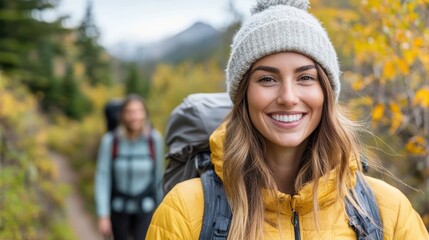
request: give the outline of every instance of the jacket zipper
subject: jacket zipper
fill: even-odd
[[[295,198],[296,197],[292,196],[291,204],[291,208],[292,212],[291,222],[294,227],[294,230],[295,240],[301,240],[300,231],[299,217],[298,213],[295,209]]]

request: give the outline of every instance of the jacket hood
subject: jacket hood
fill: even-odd
[[[273,212],[277,212],[278,211],[283,214],[287,214],[291,212],[292,204],[295,210],[303,214],[313,211],[313,187],[314,183],[310,182],[301,187],[295,195],[286,194],[278,191],[274,192],[264,189],[262,192],[266,209]],[[224,144],[226,132],[226,127],[223,123],[219,128],[214,131],[210,137],[211,160],[214,166],[215,171],[220,178],[224,181],[223,170]],[[324,176],[319,179],[318,197],[320,209],[321,209],[334,203],[337,197],[337,192],[335,180],[336,174],[335,169],[330,172],[328,176]],[[348,185],[350,188],[355,185],[355,176],[354,172],[358,170],[357,161],[354,160],[350,161],[349,168],[351,175],[348,180]]]

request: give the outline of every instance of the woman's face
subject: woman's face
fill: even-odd
[[[144,106],[140,101],[130,101],[124,109],[123,112],[122,120],[125,127],[128,131],[132,132],[141,131],[146,117],[146,114]]]
[[[260,59],[253,64],[249,77],[249,83],[247,92],[248,108],[250,118],[254,126],[265,138],[269,147],[272,144],[279,147],[294,148],[298,147],[305,142],[305,141],[318,125],[321,119],[324,99],[324,96],[315,64],[311,59],[303,55],[292,52],[283,52],[267,56]]]

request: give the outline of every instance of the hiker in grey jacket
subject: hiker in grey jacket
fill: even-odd
[[[95,197],[99,231],[107,237],[113,233],[114,239],[126,239],[131,235],[136,239],[144,239],[153,213],[163,196],[162,192],[161,181],[163,174],[164,158],[163,141],[159,132],[150,127],[145,103],[138,95],[130,95],[123,103],[120,113],[120,126],[112,132],[106,133],[102,138],[98,154],[95,178]]]

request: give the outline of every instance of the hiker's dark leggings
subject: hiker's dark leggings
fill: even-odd
[[[153,213],[143,214],[128,214],[112,211],[111,214],[112,231],[113,231],[114,240],[126,240],[130,239],[137,240],[144,240],[152,217]]]

